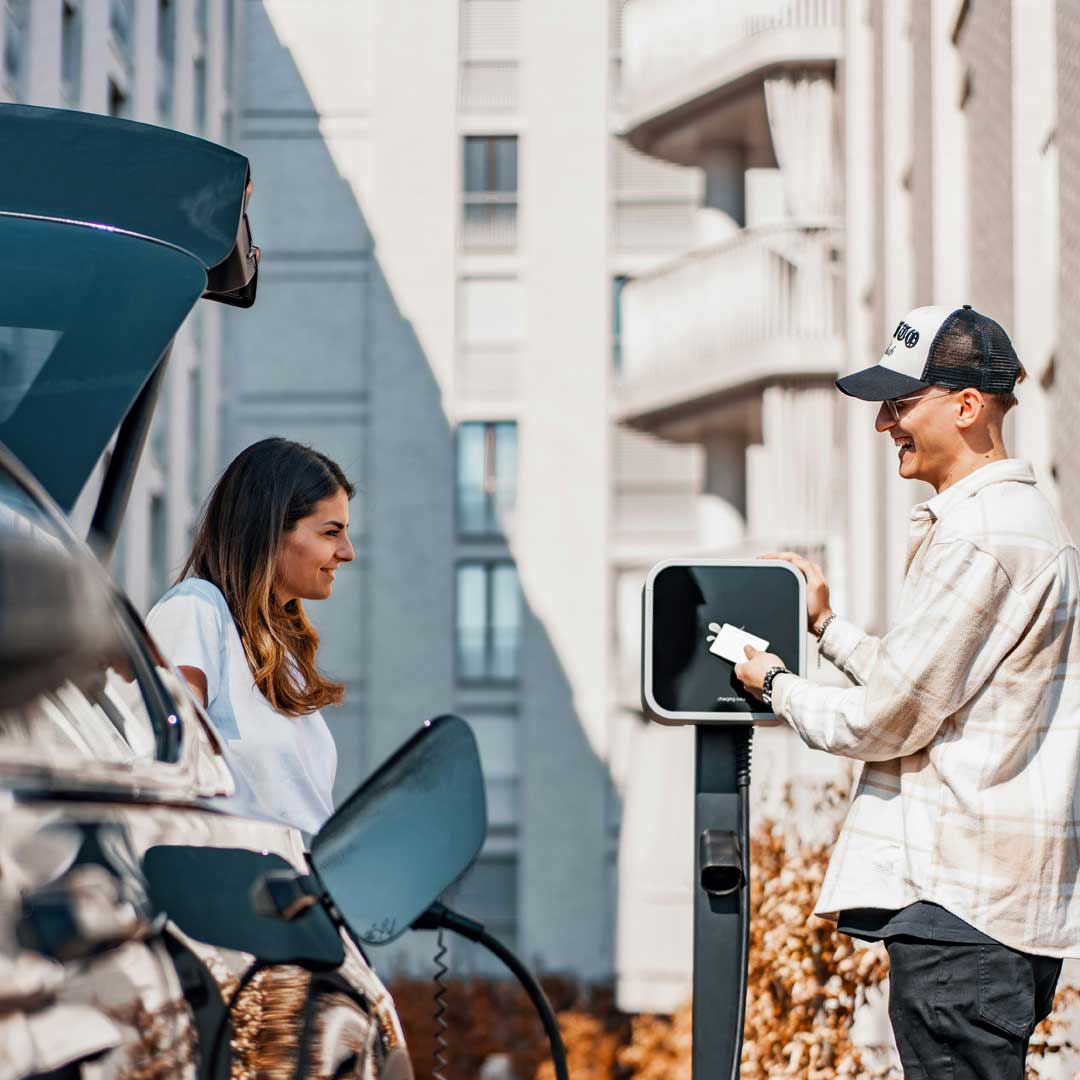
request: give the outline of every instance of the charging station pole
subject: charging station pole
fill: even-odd
[[[737,778],[740,740],[749,739],[750,727],[741,728],[697,726],[695,750],[695,861],[692,1073],[694,1080],[725,1080],[738,1077],[744,1015],[747,959],[745,948],[749,911],[749,854],[743,839],[748,833],[748,822],[743,821]],[[741,875],[732,873],[735,858],[741,865]]]
[[[772,710],[747,693],[733,673],[748,643],[785,658],[791,670],[801,675],[806,669],[805,580],[796,568],[778,560],[670,559],[651,568],[643,588],[642,706],[649,719],[664,725],[695,724],[695,870],[693,924],[693,1080],[735,1080],[739,1077],[747,985],[750,907],[749,796],[751,738],[754,724],[778,722]]]

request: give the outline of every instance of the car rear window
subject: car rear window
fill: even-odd
[[[0,440],[22,461],[64,510],[69,510],[138,393],[207,283],[205,272],[193,256],[167,245],[113,229],[0,214]]]

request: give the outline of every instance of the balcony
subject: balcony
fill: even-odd
[[[465,250],[502,251],[514,250],[517,243],[517,192],[483,192],[467,192],[464,197],[461,243]]]
[[[633,427],[677,439],[696,439],[704,427],[751,427],[746,411],[767,384],[833,378],[843,363],[841,296],[838,257],[839,231],[828,225],[783,224],[742,231],[720,245],[695,251],[628,283],[622,293],[622,367],[617,409],[618,419]]]
[[[682,164],[699,164],[700,147],[710,144],[746,147],[751,164],[772,164],[763,82],[771,76],[831,72],[842,51],[843,0],[725,0],[709,4],[693,0],[627,0],[624,17],[624,68],[625,136],[638,150]]]

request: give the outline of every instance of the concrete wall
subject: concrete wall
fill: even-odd
[[[970,195],[970,301],[976,308],[992,316],[1008,329],[1013,323],[1013,273],[1012,132],[1012,5],[1011,0],[1001,0],[993,4],[971,4],[956,36],[968,88],[965,109],[969,131],[968,180]]]
[[[1080,25],[1074,5],[1065,0],[1057,0],[1057,132],[1058,162],[1061,179],[1058,217],[1060,232],[1060,264],[1059,295],[1062,299],[1058,313],[1058,331],[1053,370],[1053,462],[1061,493],[1062,512],[1074,536],[1080,535],[1080,448],[1075,437],[1075,407],[1080,398],[1080,305],[1074,302],[1076,284],[1080,279],[1080,185],[1071,179],[1080,176],[1080,82]]]

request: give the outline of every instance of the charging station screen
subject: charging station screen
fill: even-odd
[[[747,633],[768,642],[767,651],[779,655],[793,672],[798,670],[802,630],[799,580],[783,566],[764,564],[751,566],[666,566],[653,580],[652,621],[652,692],[658,706],[673,713],[759,713],[768,708],[746,692],[734,674],[736,650]],[[720,654],[718,648],[730,653],[731,660]]]

